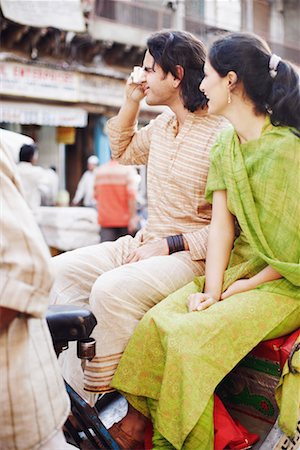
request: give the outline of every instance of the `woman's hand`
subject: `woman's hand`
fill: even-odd
[[[187,303],[188,303],[188,308],[189,312],[196,311],[200,311],[204,310],[208,308],[218,301],[218,300],[214,299],[210,294],[206,293],[195,293],[197,294],[193,294],[189,295]]]
[[[229,286],[227,290],[226,290],[221,294],[221,298],[222,300],[227,298],[235,294],[242,292],[248,291],[254,288],[253,287],[253,286],[250,280],[251,279],[241,279],[236,281],[231,285]]]

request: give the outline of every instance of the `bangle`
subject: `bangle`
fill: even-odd
[[[181,234],[177,235],[169,236],[166,238],[167,240],[169,250],[169,254],[185,250],[183,235]]]

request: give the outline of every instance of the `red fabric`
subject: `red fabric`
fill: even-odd
[[[215,432],[214,441],[214,450],[223,450],[228,447],[231,450],[240,450],[245,449],[257,442],[259,440],[259,436],[255,434],[252,434],[237,421],[232,418],[219,398],[214,394],[214,428]]]
[[[145,433],[145,450],[151,450],[152,448],[152,443],[153,429],[151,421],[149,420],[147,423]]]
[[[282,369],[289,355],[296,340],[300,334],[300,328],[294,332],[286,337],[285,341],[281,347],[280,350],[280,359],[281,367]]]
[[[251,352],[252,355],[272,361],[279,362],[282,369],[290,352],[296,340],[300,333],[300,328],[289,335],[278,338],[262,342],[256,347]]]
[[[240,450],[245,449],[257,442],[259,440],[259,436],[255,434],[252,434],[237,421],[232,418],[219,398],[214,394],[214,426],[215,430],[214,445],[214,450],[223,450],[228,447],[231,450]],[[152,450],[152,442],[153,428],[150,420],[146,427],[145,440],[145,450]]]

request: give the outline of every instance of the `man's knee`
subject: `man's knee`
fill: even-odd
[[[74,268],[74,263],[76,260],[75,254],[73,258],[73,251],[71,252],[67,252],[51,258],[51,262],[54,273],[55,280],[63,276],[67,273]]]
[[[107,312],[114,312],[116,307],[119,305],[120,307],[120,300],[125,297],[124,280],[116,274],[114,277],[110,272],[116,272],[114,271],[109,271],[109,272],[102,274],[96,281],[93,285],[90,295],[89,303],[91,308],[94,313],[97,313],[97,311],[104,310]],[[128,292],[127,288],[125,292]]]
[[[68,303],[72,299],[68,297],[73,295],[72,292],[78,291],[79,280],[80,270],[80,257],[76,256],[76,251],[70,251],[57,256],[51,259],[52,270],[53,268],[54,281],[51,289],[49,298],[50,304],[61,303]]]
[[[102,312],[107,313],[112,316],[117,316],[121,314],[133,316],[139,320],[150,307],[148,298],[154,295],[147,289],[147,285],[138,274],[137,267],[132,268],[131,265],[125,265],[107,272],[97,279],[92,288],[89,301],[91,309],[97,317],[101,316]]]

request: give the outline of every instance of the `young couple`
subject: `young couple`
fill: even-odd
[[[124,237],[113,243],[76,251],[56,258],[58,274],[53,292],[54,302],[88,304],[98,319],[96,337],[98,342],[97,357],[85,367],[85,390],[96,393],[117,389],[125,394],[131,405],[128,415],[111,431],[123,448],[140,448],[146,417],[150,417],[154,426],[153,449],[213,449],[213,395],[216,385],[260,341],[289,333],[300,326],[300,316],[299,163],[300,156],[299,79],[292,67],[270,51],[266,44],[254,35],[232,34],[214,42],[206,58],[202,44],[186,32],[162,32],[150,37],[144,61],[144,79],[142,85],[127,83],[125,101],[117,117],[111,120],[109,127],[113,155],[123,163],[148,163],[149,222],[136,238]],[[139,132],[135,128],[140,101],[144,96],[149,104],[169,105],[174,114],[164,113]],[[296,429],[297,411],[286,420],[283,416],[280,421],[291,434]],[[64,364],[65,376],[73,365],[72,354]],[[217,117],[225,117],[232,125],[219,133],[225,123]],[[239,237],[235,238],[235,219],[241,230]],[[205,252],[206,256],[205,275],[192,281],[195,275],[203,275]],[[208,203],[212,203],[212,216],[209,231],[210,211]],[[132,416],[137,426],[132,427]],[[210,166],[207,178],[209,152]]]

